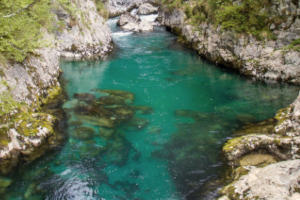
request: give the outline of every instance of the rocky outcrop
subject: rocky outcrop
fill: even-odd
[[[140,5],[138,9],[137,14],[142,15],[146,15],[153,14],[158,12],[158,8],[149,3],[145,3],[145,4]]]
[[[271,154],[276,157],[280,160],[283,160],[299,158],[300,154],[300,133],[299,129],[300,119],[299,115],[300,109],[300,93],[296,100],[287,108],[278,111],[274,119],[270,132],[264,132],[264,127],[261,127],[261,129],[255,129],[247,128],[251,131],[244,130],[239,132],[239,134],[247,133],[239,137],[234,138],[230,140],[224,145],[223,150],[227,159],[231,164],[235,165],[239,159],[241,159],[243,156],[253,152],[261,151],[265,151]],[[256,126],[255,124],[252,126]]]
[[[135,8],[137,8],[141,5],[145,3],[155,3],[155,0],[108,0],[107,5],[107,6],[109,13],[110,17],[118,16],[126,12],[130,11]]]
[[[86,1],[81,0],[74,4],[75,9],[82,11],[75,17],[67,13],[62,8],[58,8],[55,12],[58,13],[57,18],[58,20],[63,21],[66,27],[63,31],[57,32],[55,40],[57,45],[57,49],[60,53],[60,57],[71,59],[81,59],[102,57],[111,51],[112,45],[111,46],[110,30],[106,24],[104,18],[100,16],[97,12],[94,1],[90,0]]]
[[[243,135],[229,140],[223,147],[223,151],[230,165],[234,166],[232,183],[223,188],[222,193],[226,195],[219,200],[262,199],[286,199],[290,200],[299,198],[298,188],[300,188],[299,179],[299,166],[300,161],[295,159],[299,159],[300,155],[300,133],[299,129],[300,119],[299,115],[300,109],[300,93],[296,100],[287,108],[279,110],[274,118],[258,125],[248,126],[237,133]],[[271,164],[275,162],[279,163]]]
[[[153,31],[154,25],[154,23],[145,20],[141,20],[141,18],[140,17],[136,15],[134,16],[127,12],[127,13],[121,15],[119,20],[117,24],[124,30],[127,31],[140,32],[144,32]]]
[[[276,200],[295,200],[300,199],[300,195],[299,191],[300,185],[300,160],[291,160],[277,163],[269,165],[265,167],[261,168],[252,167],[247,175],[242,176],[236,181],[229,185],[223,189],[224,196],[218,199],[221,200],[238,200],[253,199]]]
[[[0,118],[1,124],[0,129],[0,172],[7,173],[21,161],[30,161],[42,155],[45,150],[43,146],[56,143],[58,137],[53,129],[57,119],[52,115],[41,111],[41,106],[55,100],[61,92],[60,84],[58,80],[60,74],[59,61],[61,57],[69,59],[90,59],[104,56],[112,49],[110,31],[102,17],[97,13],[94,1],[90,0],[78,0],[69,5],[74,10],[79,10],[81,11],[72,13],[67,9],[61,6],[55,1],[53,1],[53,9],[56,19],[56,31],[52,32],[42,29],[44,37],[40,43],[45,43],[45,47],[38,49],[30,55],[21,63],[0,63],[0,70],[1,74],[0,81],[0,101],[1,109]]]
[[[286,109],[281,110],[276,117],[278,120],[279,118],[279,123],[275,126],[274,131],[277,134],[293,137],[294,136],[300,136],[300,94],[298,97],[292,105]]]
[[[296,5],[292,2],[288,1],[274,6],[274,13],[281,13],[287,17],[287,21],[278,25],[277,29],[272,32],[277,36],[277,40],[265,40],[261,41],[248,34],[238,34],[231,31],[224,31],[219,27],[212,24],[208,21],[204,21],[200,24],[196,26],[190,25],[186,20],[185,13],[179,9],[171,9],[161,8],[159,18],[162,24],[168,27],[183,38],[185,42],[187,42],[202,56],[214,62],[237,70],[244,75],[251,76],[261,80],[282,81],[295,84],[300,84],[300,52],[293,50],[286,50],[285,48],[292,41],[300,37],[300,17],[295,17],[295,13],[299,12],[299,5]]]

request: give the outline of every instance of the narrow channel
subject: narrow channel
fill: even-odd
[[[61,66],[68,99],[63,106],[68,117],[67,141],[59,151],[52,153],[21,169],[15,177],[15,181],[6,194],[6,199],[39,199],[59,200],[63,199],[146,200],[214,199],[216,182],[225,169],[221,151],[222,146],[232,133],[243,125],[252,123],[272,117],[278,109],[286,106],[294,100],[297,94],[297,87],[280,84],[268,84],[253,81],[204,61],[197,54],[177,43],[175,36],[161,27],[150,33],[138,33],[124,32],[115,27],[116,19],[109,20],[116,49],[105,61],[62,62]],[[107,113],[108,119],[102,116],[99,120],[99,111],[94,108],[100,108]]]

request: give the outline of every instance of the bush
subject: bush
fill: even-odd
[[[103,1],[101,0],[95,0],[95,5],[96,3],[97,10],[100,15],[106,19],[110,18],[109,17],[109,14],[107,10]]]
[[[41,37],[40,31],[41,27],[46,27],[50,26],[51,22],[52,16],[49,11],[50,9],[50,0],[30,0],[13,0],[15,1],[7,0],[1,0],[0,3],[0,54],[8,60],[14,60],[12,61],[22,62],[28,54],[33,52],[37,48],[41,45],[37,42]]]
[[[191,0],[187,1],[177,0],[164,0],[163,3],[170,7],[170,5],[175,5],[184,9],[188,20],[194,25],[196,26],[204,21],[208,21],[216,25],[220,25],[223,30],[231,30],[240,33],[246,33],[254,35],[258,38],[267,37],[271,38],[272,36],[269,26],[272,20],[271,14],[268,9],[271,4],[271,0],[240,0],[240,2],[235,1],[231,0]]]

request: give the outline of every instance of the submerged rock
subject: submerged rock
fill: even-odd
[[[237,135],[255,134],[272,134],[273,132],[274,127],[277,121],[273,118],[269,119],[268,119],[261,122],[255,123],[250,124],[246,125],[239,130],[235,132],[234,131],[234,135],[239,136]]]
[[[118,97],[126,100],[126,103],[132,103],[134,100],[134,94],[130,92],[121,90],[116,90],[94,89],[93,91],[95,92],[107,94],[111,96]]]
[[[144,114],[150,114],[154,111],[153,110],[151,107],[147,106],[132,106],[133,109],[134,107],[134,109],[137,113]]]
[[[84,102],[90,103],[94,101],[95,101],[96,97],[95,99],[95,96],[89,93],[75,93],[74,95],[74,99],[75,98],[81,101],[86,101]]]
[[[95,134],[94,129],[89,127],[80,127],[76,128],[73,134],[73,137],[80,140],[88,140],[93,138]]]
[[[4,177],[0,177],[0,193],[4,193],[6,188],[10,186],[12,184],[12,180],[8,178]]]
[[[105,128],[101,127],[99,132],[101,137],[108,138],[112,137],[114,134],[115,133],[115,129],[107,128]]]
[[[144,128],[149,124],[149,120],[144,119],[140,118],[136,118],[136,117],[132,119],[126,124],[129,129],[132,130],[140,130]]]
[[[90,102],[87,104],[83,104],[79,103],[75,106],[74,111],[77,116],[88,123],[91,124],[107,128],[112,128],[119,125],[121,123],[131,119],[135,113],[134,107],[127,105],[133,103],[134,97],[132,93],[126,91],[116,90],[104,90],[96,89],[92,91],[107,95],[105,96],[101,96],[98,98],[94,98],[94,96],[87,95],[83,95],[82,99],[87,99],[84,97],[92,97],[88,98]]]
[[[161,132],[162,128],[159,126],[152,126],[148,128],[148,132],[151,134],[159,134]]]

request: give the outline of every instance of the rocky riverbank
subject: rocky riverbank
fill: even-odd
[[[280,23],[277,29],[273,31],[275,40],[264,39],[260,40],[253,36],[245,33],[238,33],[228,30],[224,30],[219,26],[214,25],[210,22],[205,20],[197,25],[193,25],[187,21],[187,17],[183,9],[178,8],[172,9],[162,6],[159,17],[161,24],[166,26],[179,35],[181,40],[191,45],[200,55],[213,62],[227,67],[236,69],[242,74],[261,80],[268,81],[280,81],[300,85],[300,52],[292,49],[288,50],[285,48],[293,41],[299,38],[300,30],[300,20],[299,15],[300,9],[300,5],[292,3],[294,1],[285,1],[278,4],[272,5],[273,12],[286,17],[286,21]]]
[[[223,147],[223,151],[229,163],[234,169],[232,175],[233,182],[225,187],[222,191],[224,195],[221,199],[260,199],[288,199],[290,200],[300,198],[298,193],[300,174],[299,175],[300,137],[300,93],[296,100],[288,107],[278,111],[274,118],[256,124],[248,125],[236,133],[239,136],[229,140]]]
[[[69,59],[89,59],[103,57],[112,50],[112,41],[110,35],[110,31],[103,18],[98,13],[96,9],[95,2],[91,0],[79,0],[70,4],[66,7],[58,1],[53,1],[51,11],[54,16],[54,24],[55,31],[50,31],[42,28],[43,36],[40,42],[46,45],[42,48],[37,49],[21,63],[12,61],[6,62],[0,64],[1,74],[1,104],[2,109],[1,117],[0,166],[0,172],[4,174],[8,173],[20,162],[34,160],[43,154],[43,146],[57,143],[56,139],[58,137],[53,128],[55,126],[57,118],[50,113],[44,111],[42,108],[51,102],[58,100],[62,90],[59,81],[60,72],[59,63],[60,58]]]
[[[159,19],[162,25],[166,26],[173,32],[179,35],[179,39],[197,51],[199,55],[217,64],[235,69],[244,75],[260,80],[285,82],[298,85],[300,84],[300,52],[294,48],[289,48],[293,42],[299,38],[300,34],[300,21],[299,14],[300,5],[298,1],[284,1],[271,4],[272,12],[285,17],[285,21],[270,27],[275,39],[259,39],[247,33],[239,33],[221,28],[208,20],[204,20],[196,25],[189,20],[183,7],[175,8],[170,9],[166,4],[162,6],[159,13]],[[271,200],[280,199],[288,199],[290,200],[299,198],[298,188],[300,187],[299,181],[300,177],[299,173],[300,121],[300,94],[297,99],[288,107],[278,111],[274,118],[259,123],[246,126],[236,133],[234,138],[229,140],[223,147],[223,151],[229,163],[234,169],[231,174],[231,183],[222,189],[220,200],[265,199]]]

